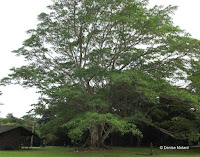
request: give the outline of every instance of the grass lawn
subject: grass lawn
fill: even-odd
[[[75,148],[53,147],[47,147],[45,148],[33,148],[29,150],[9,151],[0,151],[0,157],[145,157],[145,155],[150,153],[150,148],[138,148],[114,147],[114,148],[110,150],[100,151],[93,151],[77,152]],[[158,148],[154,148],[155,157],[200,157],[200,148],[198,147],[194,149],[184,150],[161,150]],[[144,154],[144,155],[142,155],[140,154]]]

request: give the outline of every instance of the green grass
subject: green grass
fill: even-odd
[[[114,148],[110,150],[100,151],[79,151],[77,152],[75,148],[53,147],[47,147],[42,149],[40,148],[33,148],[29,150],[8,151],[0,151],[0,157],[144,157],[144,155],[137,155],[140,154],[149,154],[151,149],[147,148],[138,148],[114,147]],[[155,157],[200,157],[200,149],[198,146],[198,148],[187,150],[161,150],[157,148],[154,148]]]

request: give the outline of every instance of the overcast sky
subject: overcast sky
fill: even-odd
[[[9,74],[9,69],[13,67],[18,67],[24,64],[23,59],[12,54],[11,51],[19,48],[24,40],[28,37],[25,32],[30,29],[35,28],[37,24],[37,15],[43,12],[47,11],[46,6],[51,4],[51,0],[1,0],[0,3],[0,66],[0,78],[4,77]],[[0,87],[0,91],[4,92],[0,97],[0,103],[3,103],[5,105],[0,106],[0,117],[5,117],[9,113],[13,113],[17,117],[22,117],[25,113],[31,109],[30,105],[37,102],[38,95],[35,93],[36,89],[24,89],[18,85],[11,85],[4,87]],[[200,4],[200,0],[150,0],[151,6],[156,5],[175,5],[180,6],[173,17],[174,21],[174,24],[179,26],[183,29],[190,33],[194,38],[200,39],[200,30],[199,32],[200,24],[199,18],[200,14],[200,10],[199,8]]]

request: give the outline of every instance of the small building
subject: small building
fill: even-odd
[[[21,126],[12,126],[0,125],[0,150],[11,149],[17,150],[20,149],[21,143],[22,136],[23,137],[27,137],[27,136],[31,137],[33,134],[32,132]]]

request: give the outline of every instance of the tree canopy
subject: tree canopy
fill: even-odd
[[[172,6],[164,7],[160,6],[148,7],[148,0],[58,0],[48,7],[51,13],[41,13],[38,17],[39,22],[36,29],[31,29],[26,32],[31,36],[23,42],[23,46],[17,50],[13,51],[16,55],[25,57],[27,64],[19,68],[10,69],[13,73],[6,78],[2,79],[2,84],[16,83],[26,87],[37,87],[38,91],[41,95],[37,104],[33,104],[35,112],[42,115],[46,110],[50,110],[54,115],[53,121],[63,127],[69,129],[69,136],[74,141],[80,140],[84,134],[89,134],[84,146],[99,147],[104,147],[104,142],[111,132],[119,131],[123,134],[130,132],[138,136],[142,137],[142,133],[137,127],[138,122],[144,122],[155,127],[168,135],[175,136],[168,131],[166,125],[160,125],[151,120],[165,115],[166,110],[161,110],[163,104],[162,100],[167,100],[171,103],[164,103],[164,106],[170,108],[173,104],[180,105],[185,105],[189,108],[199,108],[199,80],[199,68],[198,64],[200,57],[200,41],[191,37],[189,34],[174,25],[170,15],[173,14],[177,7]],[[179,87],[177,83],[182,81],[189,87]],[[168,121],[176,121],[178,118],[173,117]],[[154,108],[158,108],[152,112]]]

